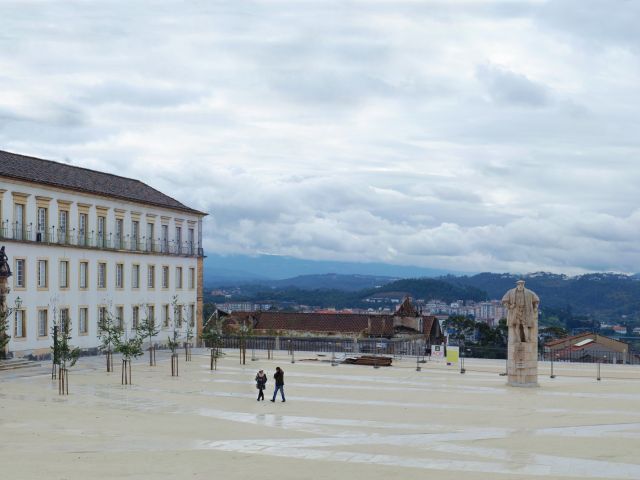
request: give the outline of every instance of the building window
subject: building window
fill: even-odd
[[[25,310],[19,309],[15,311],[15,317],[14,336],[17,338],[26,338]]]
[[[14,206],[14,220],[15,224],[13,237],[17,240],[21,240],[25,239],[25,213],[25,207],[23,204],[15,203]]]
[[[176,267],[176,289],[182,289],[183,282],[182,281],[182,267]]]
[[[106,244],[106,237],[105,233],[106,227],[106,217],[102,216],[97,216],[97,247],[104,248]]]
[[[162,288],[166,289],[169,288],[169,267],[167,266],[163,266],[162,269]]]
[[[59,210],[58,227],[58,242],[63,244],[67,243],[68,222],[69,212],[65,210]]]
[[[115,322],[116,320],[116,325],[119,329],[123,329],[124,323],[124,313],[123,306],[116,306],[116,312],[115,310],[116,317]]]
[[[25,288],[26,284],[26,263],[25,259],[15,259],[15,288]]]
[[[85,213],[79,213],[79,222],[78,245],[81,246],[87,246],[87,221],[88,215]]]
[[[48,335],[48,310],[38,310],[38,337],[44,337]]]
[[[193,268],[189,268],[188,287],[190,289],[194,289],[195,287],[195,269]]]
[[[46,241],[47,227],[47,221],[48,213],[47,208],[42,207],[38,207],[37,212],[37,224],[36,241]]]
[[[183,317],[183,306],[181,305],[177,305],[173,308],[175,308],[175,319],[176,325],[179,329],[180,328],[182,327]]]
[[[139,247],[139,222],[137,221],[132,221],[132,228],[131,249],[136,251]]]
[[[139,288],[140,280],[140,269],[139,265],[135,264],[133,265],[132,266],[132,277],[131,284],[132,288],[136,289]]]
[[[155,320],[155,309],[154,305],[149,304],[148,306],[147,304],[147,317],[150,323],[153,324]]]
[[[106,321],[108,316],[107,309],[105,306],[99,306],[98,309],[98,331],[100,332],[102,329],[102,325],[104,325]]]
[[[163,307],[162,319],[162,323],[165,328],[169,327],[169,304],[164,304]]]
[[[87,289],[88,287],[88,270],[89,266],[88,262],[81,261],[80,263],[79,274],[79,288],[82,289]]]
[[[88,308],[82,306],[79,310],[79,333],[82,334],[87,334],[88,332]]]
[[[182,253],[182,227],[177,226],[176,229],[176,233],[175,237],[177,252],[176,250],[177,255]]]
[[[38,260],[38,267],[37,284],[38,288],[47,288],[48,284],[48,260]]]
[[[196,326],[195,325],[195,306],[194,304],[190,304],[189,307],[189,319],[188,317],[189,325],[192,327]]]
[[[97,287],[102,289],[107,287],[106,286],[106,279],[107,273],[106,271],[107,267],[106,263],[100,262],[98,264],[98,276]]]
[[[147,276],[147,287],[150,288],[155,288],[155,266],[153,265],[148,265]]]
[[[154,226],[154,224],[152,223],[147,223],[146,242],[146,250],[149,251],[153,251]]]
[[[123,278],[124,264],[120,263],[116,263],[116,274],[115,276],[116,288],[122,289],[124,285],[123,280]]]
[[[60,328],[61,326],[63,332],[69,333],[69,309],[67,308],[61,308],[60,311]]]
[[[161,237],[162,247],[162,252],[164,253],[168,253],[169,249],[169,240],[168,225],[162,225],[161,227],[161,231],[162,239]]]
[[[69,288],[69,262],[65,260],[59,262],[59,288],[64,289]]]
[[[188,231],[188,241],[189,255],[194,255],[195,236],[195,232],[193,228],[189,228]]]
[[[132,307],[132,330],[136,330],[138,328],[139,322],[139,306],[136,305]]]
[[[116,245],[114,246],[118,249],[123,249],[123,219],[118,218],[120,219],[116,219],[116,224],[115,239]]]

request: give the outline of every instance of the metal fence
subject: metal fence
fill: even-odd
[[[407,356],[430,356],[431,345],[422,338],[393,339],[381,338],[350,338],[330,337],[250,336],[245,338],[246,349],[265,350],[280,350],[284,351],[353,354],[368,354],[389,355],[398,357]],[[584,363],[640,364],[640,352],[632,351],[621,353],[609,351],[583,350],[556,350],[546,351],[542,350],[539,354],[539,361]],[[507,347],[498,346],[460,345],[460,355],[465,358],[507,359]],[[222,340],[221,348],[240,349],[242,338],[238,336],[224,336]]]
[[[399,356],[412,356],[428,354],[430,348],[423,339],[376,339],[369,338],[365,339],[322,337],[291,337],[285,336],[279,337],[257,336],[250,336],[245,339],[247,349],[266,350],[279,350],[302,352],[358,354],[362,353]],[[229,348],[233,349],[240,348],[242,337],[236,336],[224,336],[222,340],[221,348]]]
[[[629,364],[635,365],[640,364],[640,352],[633,351],[621,352],[594,350],[579,350],[563,349],[561,350],[547,350],[542,352],[539,356],[539,360],[559,362],[592,363]]]

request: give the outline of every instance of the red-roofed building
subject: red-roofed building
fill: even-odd
[[[581,361],[598,361],[608,363],[628,363],[629,345],[624,342],[594,333],[584,333],[582,334],[555,340],[548,342],[544,345],[545,359]]]
[[[407,297],[393,315],[362,314],[331,312],[313,312],[309,313],[295,312],[232,312],[226,323],[231,329],[246,322],[250,323],[255,333],[259,334],[337,336],[386,337],[405,337],[426,336],[431,343],[440,343],[443,339],[443,334],[439,323],[434,316],[421,316]]]

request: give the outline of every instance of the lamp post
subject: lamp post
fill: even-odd
[[[295,356],[292,343],[291,340],[288,340],[289,345],[289,349],[291,353],[291,363],[294,364],[295,362]]]
[[[16,331],[17,329],[18,315],[18,312],[21,308],[23,302],[20,296],[19,296],[15,299],[14,304],[15,305],[14,312],[14,319],[16,327]],[[21,332],[22,330],[22,325],[21,327]],[[24,332],[22,332],[23,334],[24,336]]]

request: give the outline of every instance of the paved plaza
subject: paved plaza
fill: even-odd
[[[237,351],[228,351],[216,371],[210,371],[206,350],[194,350],[192,363],[180,358],[180,376],[172,379],[167,354],[159,354],[157,367],[149,367],[144,357],[133,363],[133,386],[121,387],[118,360],[115,373],[105,373],[103,357],[82,358],[71,371],[68,397],[58,397],[56,382],[50,379],[48,366],[0,373],[0,458],[6,478],[109,479],[324,479],[351,478],[390,479],[541,479],[545,478],[640,479],[640,367],[603,365],[601,381],[596,381],[596,365],[556,364],[556,379],[549,379],[549,364],[540,364],[540,389],[518,389],[505,386],[504,361],[467,359],[467,374],[461,375],[458,367],[429,362],[417,373],[415,359],[395,360],[391,368],[340,365],[335,367],[314,354],[297,353],[294,365],[284,351],[267,361],[265,352],[258,352],[259,360],[240,366]],[[273,388],[273,371],[278,364],[285,370],[287,403],[268,402]],[[257,402],[253,378],[260,367],[269,374],[267,401]]]

